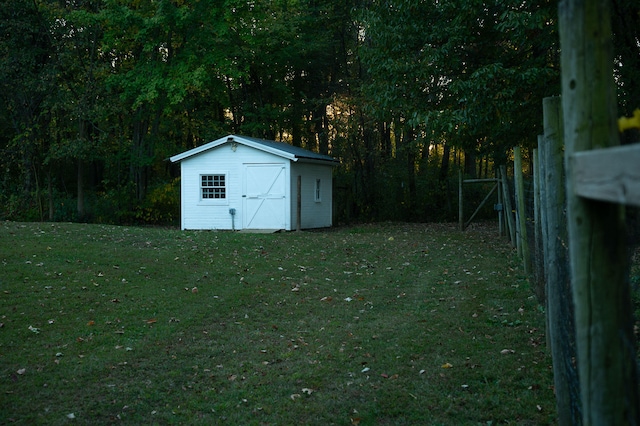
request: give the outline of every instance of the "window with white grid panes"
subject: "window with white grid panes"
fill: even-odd
[[[214,174],[210,175],[201,175],[201,197],[203,200],[218,199],[226,199],[226,176],[223,174]]]

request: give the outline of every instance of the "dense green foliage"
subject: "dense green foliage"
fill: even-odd
[[[505,164],[512,146],[532,147],[541,131],[542,97],[559,94],[555,1],[477,0],[425,1],[403,0],[252,0],[5,0],[0,11],[0,125],[0,218],[83,220],[117,223],[168,223],[178,217],[176,181],[180,167],[168,163],[165,158],[230,133],[281,140],[340,158],[341,164],[335,174],[338,221],[372,219],[436,220],[453,217],[450,177],[461,167],[469,175],[491,175],[493,164]],[[638,66],[638,5],[630,0],[616,1],[614,24],[621,103],[626,114],[639,104]]]

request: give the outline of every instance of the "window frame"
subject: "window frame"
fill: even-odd
[[[198,196],[200,204],[212,204],[225,205],[229,203],[229,188],[228,173],[225,171],[216,171],[214,172],[202,172],[198,174],[198,188],[199,194]],[[215,197],[216,189],[221,189],[222,195],[221,197]],[[211,185],[204,185],[206,176],[211,179]],[[211,197],[205,197],[205,189],[214,190],[210,192]],[[217,177],[218,181],[222,180],[223,185],[215,185],[216,179]]]
[[[321,189],[322,188],[321,183],[322,179],[318,178],[316,178],[314,188],[314,201],[319,204],[322,200],[322,196]]]

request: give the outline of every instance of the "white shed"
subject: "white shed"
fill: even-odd
[[[332,223],[332,168],[339,163],[334,158],[280,142],[234,135],[229,135],[169,158],[173,162],[181,162],[181,229],[201,229],[240,230],[244,229],[285,230],[296,230],[299,216],[301,229],[330,227]]]

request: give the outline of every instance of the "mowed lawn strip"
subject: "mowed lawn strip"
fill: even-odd
[[[554,424],[555,408],[549,353],[544,345],[544,317],[515,256],[493,225],[476,225],[462,234],[449,224],[381,224],[346,227],[314,232],[251,234],[76,224],[4,222],[0,224],[0,423],[43,424],[308,424],[336,425],[495,424]]]

